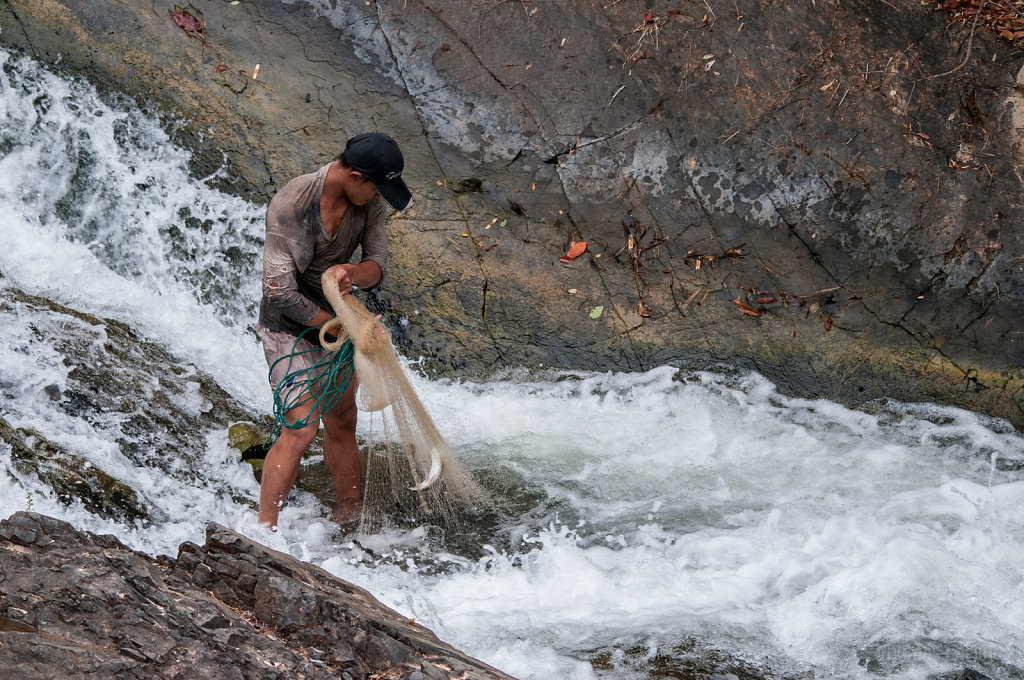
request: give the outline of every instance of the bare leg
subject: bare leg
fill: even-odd
[[[302,456],[314,439],[319,429],[319,421],[314,421],[308,425],[296,430],[285,428],[267,454],[262,471],[258,520],[262,524],[272,527],[276,526],[280,510],[297,476]],[[311,407],[307,406],[290,411],[286,414],[288,422],[294,422],[309,415]]]
[[[347,391],[335,408],[323,416],[324,428],[324,452],[325,462],[334,487],[337,504],[334,517],[341,523],[357,518],[360,510],[361,487],[361,465],[360,454],[356,438],[357,409],[355,404],[356,382],[354,378]]]

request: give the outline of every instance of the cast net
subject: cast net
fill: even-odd
[[[353,295],[341,295],[334,277],[326,271],[322,279],[323,289],[337,316],[323,325],[320,332],[321,344],[329,351],[338,351],[351,338],[356,378],[358,383],[357,404],[360,410],[370,412],[369,442],[365,448],[363,507],[359,532],[375,531],[390,517],[397,515],[411,516],[447,527],[457,524],[462,510],[481,506],[486,500],[485,494],[448,446],[409,382],[391,342],[390,333]],[[337,341],[327,342],[326,334],[336,334]]]

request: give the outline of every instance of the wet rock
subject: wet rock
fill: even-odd
[[[13,468],[20,473],[34,475],[55,493],[56,498],[66,504],[80,501],[85,508],[99,515],[125,521],[150,520],[150,512],[134,490],[127,484],[97,468],[84,457],[70,453],[49,441],[38,432],[28,429],[15,429],[0,415],[0,440],[11,446],[11,460]]]
[[[206,450],[209,431],[226,430],[231,422],[259,420],[194,366],[176,360],[155,343],[144,341],[122,323],[92,316],[23,292],[10,285],[0,288],[0,317],[16,318],[20,311],[35,317],[27,343],[43,343],[61,359],[67,375],[62,389],[64,398],[49,405],[58,417],[71,416],[91,423],[96,439],[110,441],[129,465],[156,466],[170,477],[195,475],[194,468],[186,462]],[[0,420],[0,440],[10,446],[12,466],[16,473],[37,477],[64,504],[80,503],[90,512],[119,521],[146,523],[163,519],[162,512],[131,486],[101,467],[97,457],[84,450],[75,450],[40,424],[36,427],[17,426],[22,396],[19,385],[0,384],[7,408]]]
[[[956,678],[956,680],[991,680],[988,676],[984,674],[969,668],[965,668]]]
[[[117,539],[81,532],[64,522],[33,513],[16,513],[0,523],[0,641],[0,669],[21,680],[61,677],[90,678],[232,678],[367,679],[371,677],[502,680],[510,677],[454,649],[427,630],[380,604],[366,591],[333,576],[323,570],[262,546],[224,527],[210,523],[205,545],[183,544],[177,559],[164,556],[155,560],[124,547]]]

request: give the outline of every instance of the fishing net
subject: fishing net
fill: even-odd
[[[354,351],[353,361],[358,385],[357,406],[372,415],[366,450],[362,513],[359,531],[375,530],[395,514],[411,516],[443,526],[457,524],[460,509],[479,507],[485,500],[484,493],[448,446],[410,384],[391,343],[390,332],[352,295],[341,295],[336,282],[329,272],[322,277],[323,290],[337,315],[320,329],[320,342],[330,352],[343,351],[349,341]],[[337,341],[328,342],[327,334],[337,335]]]

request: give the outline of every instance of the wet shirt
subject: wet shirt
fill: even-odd
[[[357,248],[362,248],[361,261],[371,260],[379,264],[383,276],[387,254],[385,224],[387,206],[383,199],[377,198],[364,206],[349,205],[338,229],[332,237],[324,228],[320,207],[320,199],[330,163],[314,173],[303,175],[292,180],[275,195],[267,209],[262,284],[263,295],[260,308],[259,322],[264,328],[300,335],[321,309],[332,311],[321,289],[320,277],[324,271],[334,265],[348,263]]]

